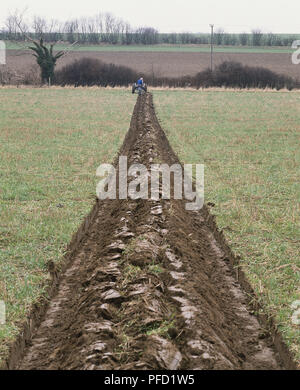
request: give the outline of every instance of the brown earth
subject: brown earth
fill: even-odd
[[[193,75],[205,69],[210,66],[210,53],[174,52],[99,52],[83,51],[81,52],[69,52],[67,56],[58,61],[57,69],[77,59],[84,57],[96,58],[108,63],[113,63],[119,65],[129,66],[139,72],[144,73],[158,77],[164,76],[175,77],[186,75]],[[300,65],[293,65],[291,59],[291,54],[285,53],[214,53],[214,64],[216,65],[228,60],[239,61],[245,65],[254,66],[263,66],[273,71],[291,76],[300,79]],[[32,55],[21,51],[11,50],[7,50],[7,69],[11,69],[20,74],[29,72],[35,63]]]
[[[68,267],[59,275],[56,294],[52,298],[39,327],[33,333],[24,350],[10,368],[27,369],[82,369],[87,370],[120,369],[241,369],[283,369],[287,366],[281,359],[268,332],[262,327],[250,308],[247,296],[237,281],[227,253],[212,226],[207,207],[197,212],[185,211],[185,200],[97,200],[91,222],[73,254]],[[149,169],[153,161],[170,164],[179,162],[156,118],[151,95],[147,94],[138,98],[131,121],[131,125],[119,154],[128,157],[128,164],[143,163]],[[55,267],[51,267],[52,276],[58,277]]]

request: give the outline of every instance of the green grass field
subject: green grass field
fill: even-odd
[[[193,52],[206,53],[210,52],[210,45],[181,45],[177,44],[171,45],[163,45],[159,44],[155,45],[102,45],[84,45],[78,44],[72,47],[68,44],[58,44],[54,46],[56,50],[62,50],[69,46],[71,51],[81,51],[118,52],[122,51],[137,52],[139,51],[144,52]],[[292,53],[294,50],[290,47],[265,47],[261,46],[257,47],[245,46],[218,46],[214,45],[214,51],[220,53]],[[26,47],[26,45],[19,43],[7,41],[6,44],[6,48],[10,50],[18,50]]]
[[[70,239],[92,207],[96,194],[96,168],[102,163],[111,161],[117,152],[128,129],[135,99],[131,94],[124,90],[83,89],[34,89],[0,88],[0,267],[0,300],[6,301],[7,321],[5,326],[0,326],[0,361],[7,353],[7,344],[17,332],[19,323],[24,318],[30,307],[45,290],[48,274],[46,265],[49,260],[59,262]]]
[[[216,204],[213,213],[217,216],[217,222],[236,254],[240,254],[243,268],[267,312],[275,317],[285,340],[300,361],[300,327],[292,323],[292,313],[291,304],[300,298],[300,216],[299,209],[300,187],[299,183],[300,171],[300,93],[275,92],[217,91],[190,92],[176,91],[155,91],[154,100],[158,115],[173,147],[183,163],[205,163],[205,199]]]
[[[154,102],[163,127],[182,162],[205,163],[206,184],[205,199],[217,204],[213,211],[230,244],[236,253],[241,255],[244,269],[267,312],[275,316],[285,339],[296,357],[300,360],[300,329],[290,321],[293,311],[289,305],[300,298],[299,219],[299,166],[300,92],[184,91],[155,90]],[[7,303],[7,324],[0,327],[0,359],[6,355],[8,343],[18,331],[18,325],[32,305],[45,290],[48,274],[46,265],[49,260],[60,262],[67,244],[94,202],[97,179],[95,173],[99,164],[113,160],[128,128],[135,100],[130,91],[122,89],[74,88],[29,89],[1,88],[0,93],[0,283],[0,299]]]

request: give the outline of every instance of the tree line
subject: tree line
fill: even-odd
[[[178,33],[161,33],[155,28],[146,26],[134,28],[127,22],[117,17],[110,13],[100,13],[93,17],[85,17],[72,19],[64,22],[60,22],[54,19],[49,20],[39,16],[34,16],[31,21],[25,22],[22,12],[16,11],[6,18],[4,25],[0,30],[0,40],[24,41],[24,31],[31,39],[38,39],[43,38],[45,43],[62,42],[85,44],[140,45],[171,44],[209,44],[211,40],[210,34],[204,33],[197,34],[188,32]],[[245,32],[238,34],[227,33],[224,29],[220,28],[215,31],[213,41],[215,45],[246,46],[290,46],[294,40],[300,39],[300,35],[292,34],[275,34],[271,33],[266,34],[258,29],[254,29],[249,33]]]

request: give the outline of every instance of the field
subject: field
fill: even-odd
[[[205,69],[210,66],[210,57],[209,48],[180,47],[174,48],[164,47],[145,47],[130,47],[130,50],[120,46],[116,47],[100,47],[95,50],[91,46],[90,48],[82,47],[75,51],[70,51],[68,55],[59,61],[57,65],[57,69],[77,59],[84,57],[89,57],[96,58],[108,63],[112,63],[131,67],[139,72],[152,76],[153,74],[157,77],[164,76],[176,77],[186,75],[192,75]],[[233,47],[231,48],[215,48],[214,63],[216,65],[226,60],[238,61],[246,65],[253,66],[263,66],[272,70],[278,73],[282,73],[296,78],[300,78],[300,66],[294,65],[291,60],[291,55],[292,51],[290,48],[280,49],[248,48],[246,49]],[[10,69],[15,71],[19,74],[28,73],[35,64],[33,57],[29,54],[21,50],[7,50],[7,64],[6,69]],[[33,71],[38,74],[38,68]]]
[[[111,45],[107,44],[95,45],[85,45],[77,44],[71,47],[71,44],[64,44],[58,43],[54,46],[58,50],[63,50],[69,45],[71,50],[76,52],[80,51],[89,52],[139,52],[137,51],[146,52],[188,52],[205,53],[211,51],[210,45],[205,45],[187,44],[183,45],[175,44],[137,45]],[[258,46],[254,47],[248,46],[230,46],[214,45],[215,52],[224,53],[292,53],[294,50],[290,47],[276,47],[268,46],[270,47]],[[6,48],[9,50],[19,50],[25,46],[21,43],[6,41]]]
[[[136,207],[128,202],[99,207],[99,216],[80,250],[74,257],[74,266],[64,278],[62,288],[76,287],[76,294],[66,302],[66,321],[77,319],[71,327],[73,336],[84,337],[87,347],[94,348],[95,318],[100,319],[105,341],[119,363],[113,363],[107,357],[105,367],[135,368],[137,355],[146,345],[137,340],[137,334],[153,342],[153,349],[146,351],[145,365],[169,367],[167,362],[158,362],[155,348],[167,348],[183,326],[191,326],[192,333],[199,326],[213,327],[223,343],[216,337],[210,351],[214,358],[206,361],[209,366],[226,368],[226,358],[235,367],[258,367],[261,362],[249,345],[249,337],[258,337],[259,330],[255,324],[251,331],[245,329],[251,321],[244,302],[231,309],[228,298],[235,287],[220,273],[222,260],[211,242],[211,234],[197,216],[188,218],[178,203],[162,203],[166,220],[155,220],[163,217],[158,205],[149,208],[145,202]],[[298,140],[300,117],[298,92],[179,91],[155,90],[154,105],[172,147],[182,162],[206,164],[205,200],[215,205],[212,210],[231,247],[241,258],[241,264],[268,315],[275,317],[285,340],[296,359],[300,359],[300,327],[292,324],[292,303],[300,299],[299,228],[299,149]],[[94,203],[96,181],[95,172],[99,163],[112,161],[121,145],[129,125],[135,98],[126,89],[70,88],[33,89],[1,88],[0,93],[1,208],[0,263],[0,298],[7,303],[8,324],[0,328],[1,356],[6,356],[7,343],[15,337],[19,325],[34,302],[38,302],[49,279],[49,261],[59,264],[70,238]],[[186,291],[179,291],[181,299],[191,299],[199,305],[199,290],[205,298],[200,305],[207,313],[210,323],[198,319],[196,325],[184,324],[176,317],[179,308],[166,292],[159,305],[172,308],[172,313],[164,310],[154,315],[155,321],[150,322],[145,313],[131,310],[144,302],[149,302],[169,285],[171,276],[176,279],[179,274],[170,272],[166,259],[162,263],[158,233],[162,225],[169,232],[163,242],[169,254],[174,246],[190,278],[185,278]],[[147,136],[153,131],[159,141],[152,158],[175,159],[161,133],[153,112],[148,112],[138,104],[133,117],[131,134],[122,147],[133,160],[139,154],[143,159],[151,150]],[[80,344],[74,346],[65,332],[63,340],[47,335],[47,343],[57,351],[55,357],[40,356],[39,333],[25,357],[22,367],[34,367],[38,364],[54,368],[77,366]],[[98,295],[94,287],[97,280],[121,292],[101,313],[97,310]],[[116,231],[121,238],[120,217],[129,219],[125,237],[134,237],[123,246],[112,238]],[[241,362],[238,344],[230,344],[229,339],[237,340],[240,336],[247,349],[245,362]],[[248,313],[236,329],[231,321],[241,307]],[[177,354],[178,344],[188,342],[190,336],[183,331],[182,338],[172,346],[166,356]],[[67,299],[60,292],[48,314],[54,324],[58,300]],[[220,285],[220,293],[214,292],[207,280],[207,274]],[[105,259],[110,255],[115,259],[100,270],[97,258]],[[71,317],[78,301],[85,316]],[[92,367],[88,349],[82,352],[86,367]],[[69,348],[77,352],[72,360],[66,361],[64,353]],[[115,314],[113,332],[107,320],[111,309]],[[223,318],[222,305],[233,315]],[[268,338],[261,347],[270,354]],[[183,365],[189,361],[189,351],[184,351]],[[88,326],[90,330],[82,336],[78,330]],[[65,349],[56,349],[62,342],[66,342]],[[181,229],[172,229],[180,220]],[[280,364],[271,358],[275,368]],[[213,307],[208,307],[207,302],[214,302]],[[134,223],[128,217],[132,212]],[[197,262],[200,255],[202,268]],[[137,119],[143,114],[143,122]]]
[[[206,200],[215,204],[213,212],[217,217],[218,226],[223,229],[230,245],[241,258],[242,265],[257,294],[270,314],[275,316],[282,333],[295,354],[300,358],[300,328],[291,323],[292,310],[290,306],[295,301],[300,299],[300,241],[299,196],[300,192],[299,179],[300,156],[299,149],[300,117],[300,93],[244,92],[162,92],[154,93],[157,112],[171,144],[183,163],[205,163],[205,192]]]
[[[4,355],[7,342],[15,336],[18,324],[32,304],[37,301],[49,276],[47,264],[50,260],[56,263],[60,261],[68,243],[81,222],[93,205],[96,194],[96,168],[103,162],[110,161],[117,152],[128,128],[134,103],[133,97],[125,91],[116,91],[93,89],[57,89],[50,90],[1,88],[0,93],[1,108],[0,113],[0,208],[1,212],[0,231],[0,298],[7,303],[7,325],[0,328],[0,358]]]

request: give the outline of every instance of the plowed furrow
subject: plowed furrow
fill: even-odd
[[[251,314],[246,296],[235,279],[229,262],[222,247],[218,244],[203,212],[186,212],[183,200],[116,200],[98,201],[98,214],[80,248],[74,255],[70,267],[61,276],[57,294],[50,302],[44,319],[35,333],[18,368],[23,369],[230,369],[278,369],[283,368],[271,340],[262,329],[256,317]],[[138,98],[132,118],[131,125],[119,154],[128,156],[128,164],[141,163],[149,167],[154,162],[170,164],[180,163],[171,148],[156,118],[151,95],[147,94]]]

